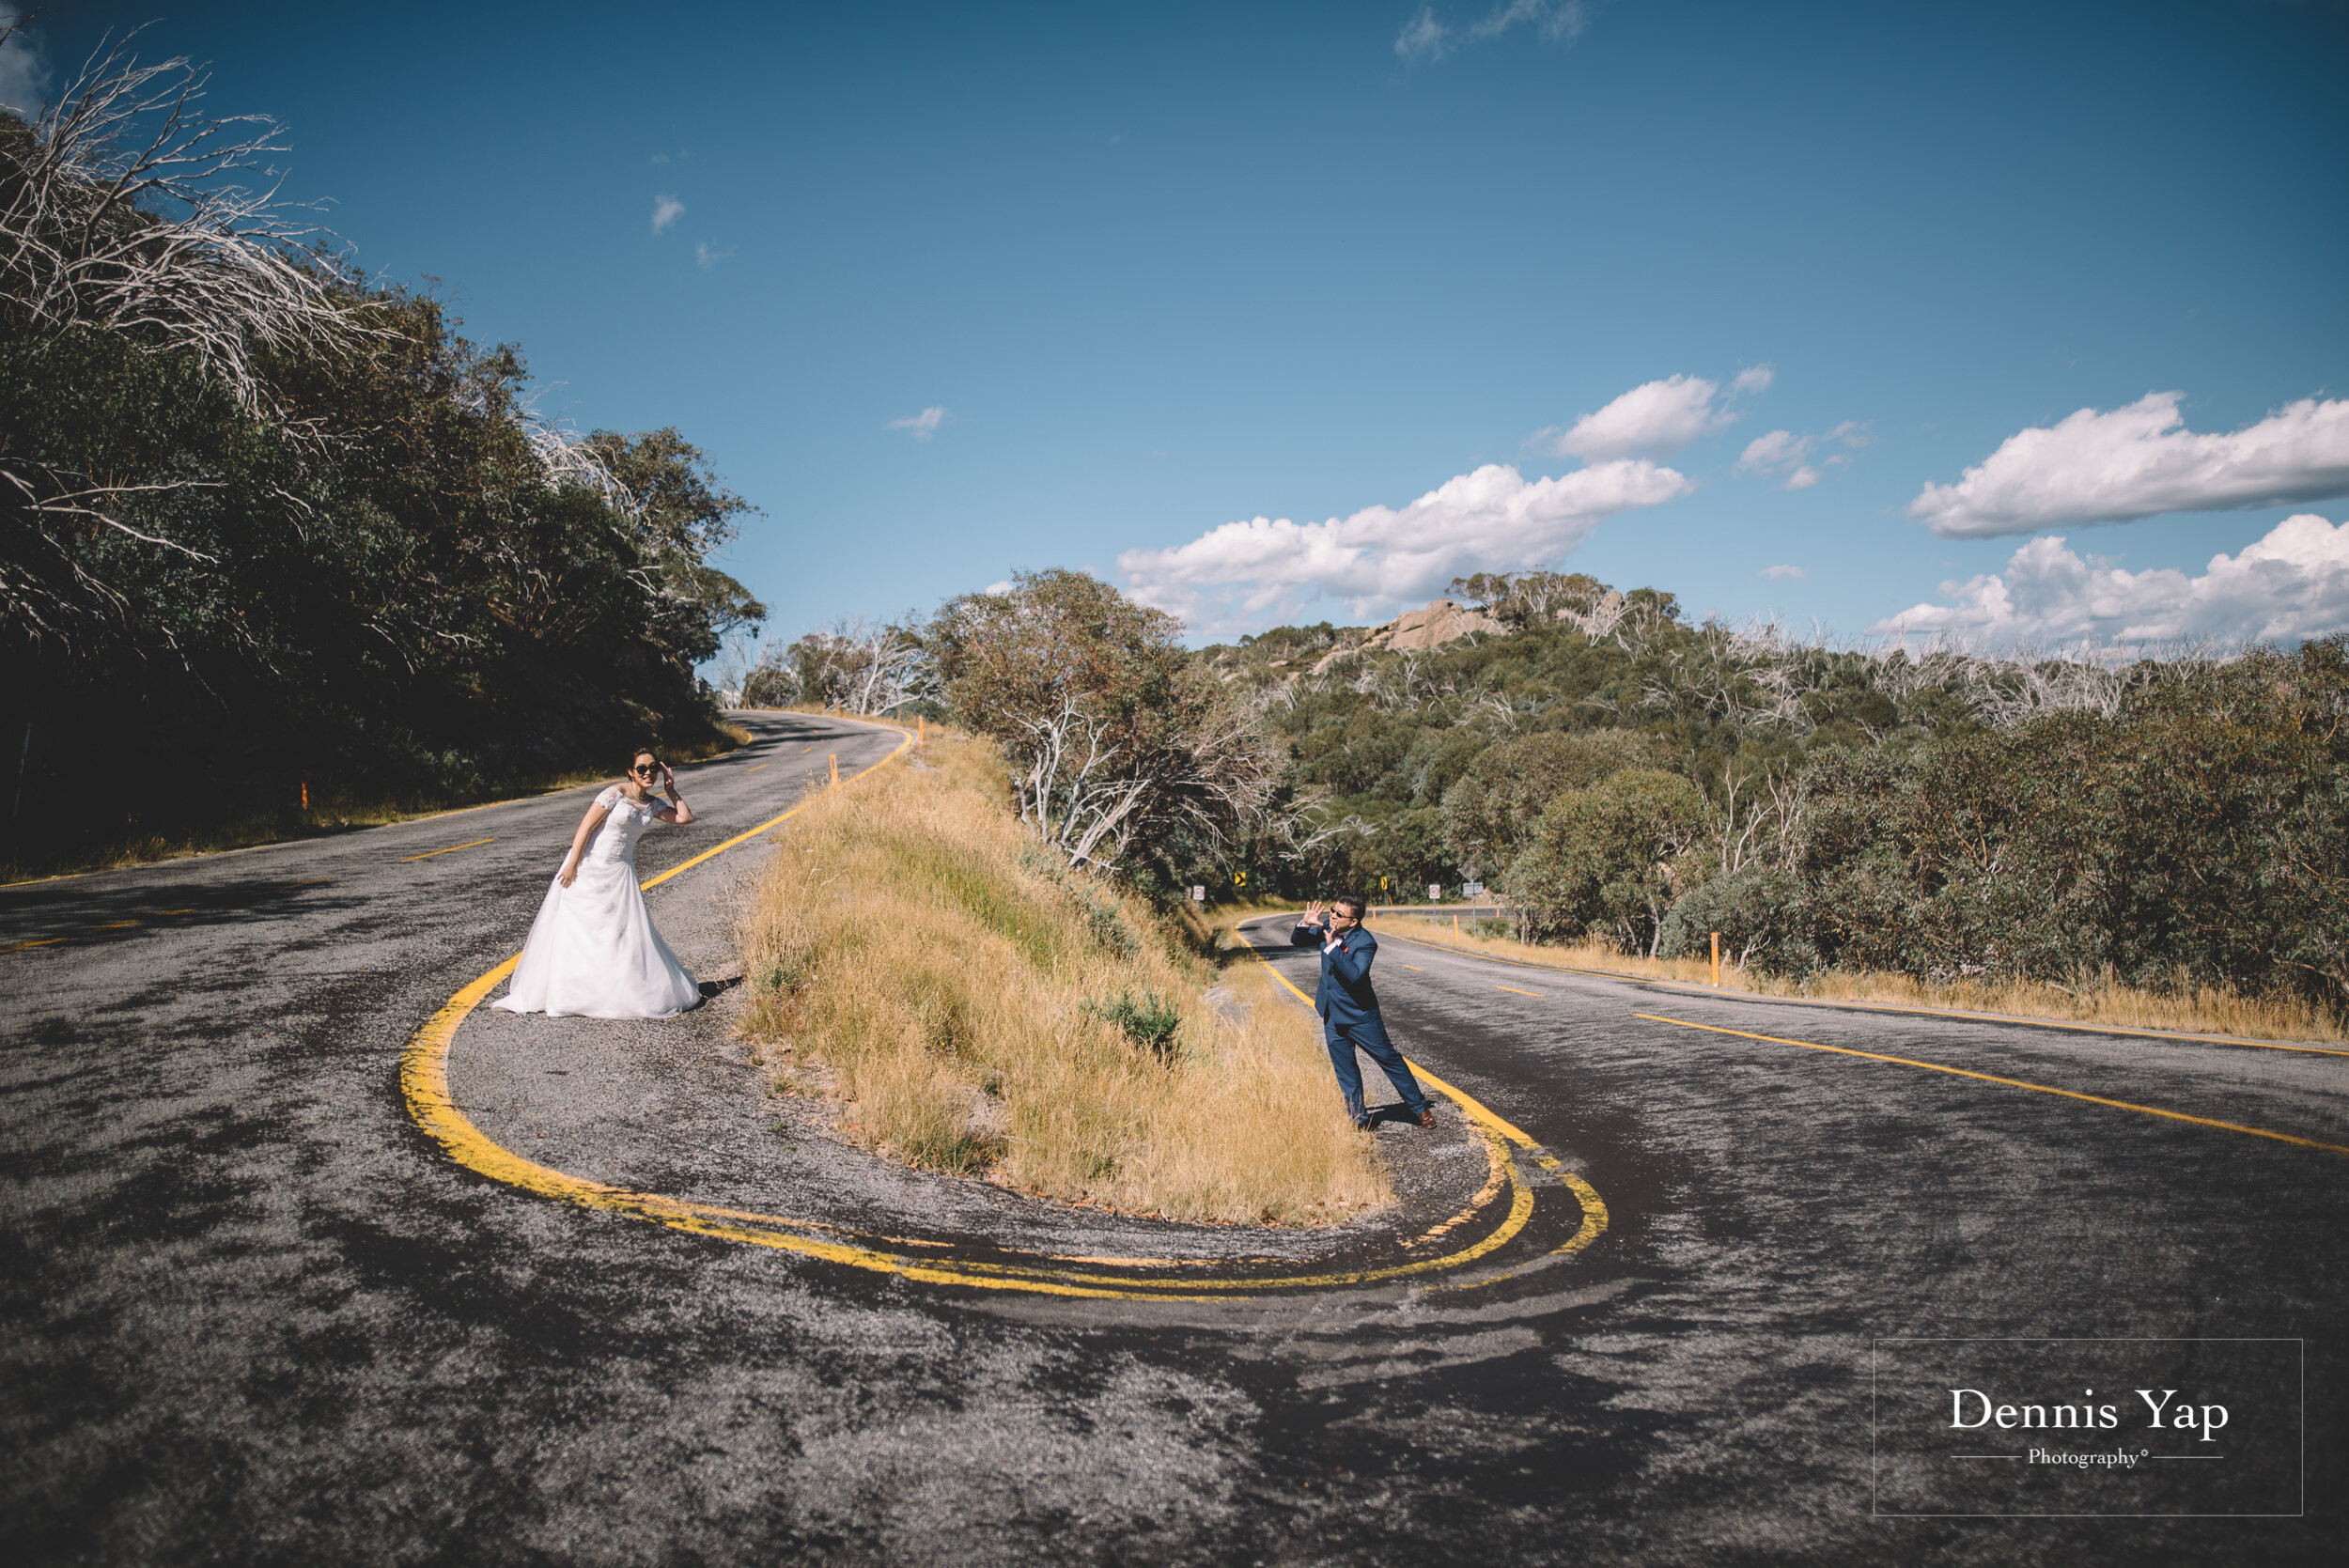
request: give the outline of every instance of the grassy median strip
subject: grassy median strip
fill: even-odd
[[[1347,1125],[1312,1017],[1278,1003],[1259,965],[1219,967],[1138,902],[1055,862],[1016,822],[1001,769],[985,746],[935,732],[908,765],[818,800],[796,818],[739,927],[749,993],[745,1032],[773,1049],[779,1091],[824,1094],[843,1103],[842,1129],[860,1145],[934,1170],[981,1176],[1023,1192],[1186,1220],[1306,1225],[1339,1223],[1392,1199],[1371,1141]]]

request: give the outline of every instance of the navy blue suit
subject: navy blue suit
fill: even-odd
[[[1367,1123],[1361,1078],[1355,1055],[1359,1048],[1381,1068],[1414,1118],[1431,1109],[1408,1063],[1387,1036],[1370,973],[1377,945],[1368,930],[1357,924],[1332,948],[1324,948],[1315,1004],[1324,1022],[1326,1045],[1350,1115],[1358,1125]],[[1300,924],[1292,930],[1292,946],[1325,947],[1326,929]]]

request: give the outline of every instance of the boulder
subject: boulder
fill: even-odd
[[[1365,649],[1387,649],[1405,651],[1431,649],[1475,633],[1502,633],[1506,629],[1501,621],[1480,611],[1464,608],[1448,599],[1439,598],[1421,610],[1408,611],[1392,621],[1374,629],[1362,645]]]

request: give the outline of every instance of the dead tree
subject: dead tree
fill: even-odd
[[[310,205],[284,201],[265,162],[284,149],[277,122],[256,115],[210,119],[200,112],[207,77],[182,57],[143,67],[128,53],[129,37],[101,45],[55,101],[29,124],[0,115],[0,334],[38,346],[84,333],[114,335],[147,352],[185,354],[247,414],[304,442],[322,438],[288,418],[262,369],[267,355],[344,352],[375,334],[354,307]],[[65,644],[89,617],[119,616],[128,608],[121,593],[89,572],[64,541],[68,530],[101,528],[210,567],[214,559],[132,520],[158,495],[209,487],[196,477],[141,484],[71,470],[19,450],[0,457],[0,514],[15,514],[19,537],[0,565],[0,618],[24,644]]]

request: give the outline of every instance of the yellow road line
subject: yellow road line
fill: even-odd
[[[859,1268],[921,1281],[1086,1297],[1142,1299],[1239,1299],[1253,1292],[1368,1283],[1462,1266],[1505,1244],[1530,1220],[1534,1196],[1509,1163],[1508,1185],[1515,1190],[1510,1213],[1491,1234],[1455,1253],[1383,1267],[1333,1273],[1217,1281],[1140,1280],[1058,1266],[1081,1260],[1046,1258],[1036,1265],[937,1260],[807,1234],[811,1230],[853,1235],[830,1223],[716,1207],[611,1186],[551,1170],[501,1146],[474,1126],[456,1105],[447,1085],[446,1062],[459,1025],[519,964],[519,954],[468,984],[431,1016],[411,1039],[399,1063],[402,1093],[413,1119],[457,1163],[497,1181],[543,1197],[637,1218],[688,1232],[811,1255]],[[803,803],[639,885],[647,889],[775,827],[806,807]],[[1424,1077],[1470,1113],[1530,1146],[1531,1140],[1430,1074]],[[899,728],[903,739],[883,764],[909,751],[913,737]],[[1160,1266],[1196,1266],[1188,1260],[1149,1260]],[[1586,1200],[1584,1230],[1595,1236]]]
[[[496,841],[495,836],[406,857],[400,858],[400,863],[417,861],[476,846]]]
[[[1529,997],[1540,998],[1543,994],[1505,986],[1496,986],[1497,989]]]
[[[1414,1074],[1457,1103],[1470,1119],[1529,1153],[1536,1163],[1565,1185],[1576,1195],[1584,1218],[1576,1234],[1550,1255],[1572,1254],[1590,1247],[1609,1225],[1610,1214],[1599,1193],[1581,1176],[1564,1169],[1563,1163],[1539,1146],[1532,1137],[1470,1095],[1406,1058]],[[1240,931],[1240,939],[1299,1001],[1311,1008],[1313,1002]],[[1521,1216],[1531,1218],[1532,1193],[1519,1185],[1519,1203],[1514,1204],[1511,1218],[1521,1228]],[[1443,1287],[1465,1289],[1497,1282],[1524,1271],[1520,1268],[1468,1284]]]
[[[30,939],[0,948],[0,954],[42,945],[52,945],[105,931],[124,929],[140,925],[142,921],[135,919],[101,924],[78,928],[53,938]]]
[[[2226,1036],[2137,1029],[2070,1020],[1920,1007],[1837,999],[1770,996],[1760,992],[1717,989],[1708,986],[1657,977],[1533,961],[1481,952],[1419,937],[1382,930],[1380,939],[1405,942],[1479,961],[1660,987],[1709,999],[1762,1001],[1821,1009],[1871,1011],[1975,1021],[1986,1021],[2149,1039],[2186,1045],[2212,1045],[2349,1057],[2349,1048],[2329,1048]]]
[[[2290,1134],[2153,1107],[1913,1059],[1746,1032],[1641,1013],[1633,1016],[1645,1019],[1772,1043],[1900,1064],[2079,1100],[2093,1104],[2259,1137],[2331,1153],[2349,1156],[2349,1147]]]
[[[770,763],[760,763],[747,769],[746,772],[753,772],[760,770],[771,765]]]
[[[1419,972],[1428,972],[1420,967],[1405,964],[1400,967]]]

